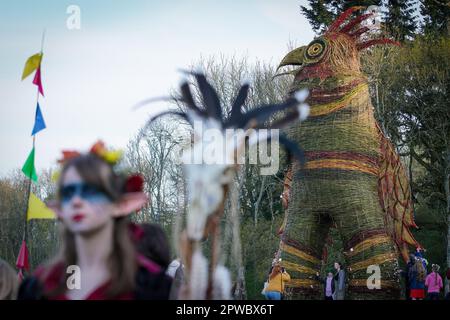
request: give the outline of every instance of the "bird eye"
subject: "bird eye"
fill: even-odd
[[[305,51],[305,58],[311,62],[316,62],[322,57],[325,52],[326,46],[326,42],[322,39],[317,39],[313,41],[312,41]]]

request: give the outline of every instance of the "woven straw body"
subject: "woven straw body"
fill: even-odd
[[[306,150],[307,163],[304,168],[294,165],[290,199],[284,230],[280,247],[284,265],[293,279],[288,286],[288,296],[293,299],[319,299],[323,294],[322,284],[315,280],[315,273],[320,271],[322,263],[321,258],[330,226],[336,226],[343,240],[346,259],[347,291],[346,298],[355,299],[386,299],[399,297],[399,282],[395,272],[398,265],[398,255],[393,241],[386,228],[385,216],[379,200],[378,183],[380,152],[380,134],[374,118],[366,79],[361,76],[357,77],[351,75],[329,78],[319,84],[312,82],[294,82],[292,92],[308,85],[311,91],[310,101],[311,115],[307,121],[299,125],[287,129],[287,134]],[[381,290],[369,289],[367,285],[368,274],[366,269],[371,265],[379,266],[381,270]]]

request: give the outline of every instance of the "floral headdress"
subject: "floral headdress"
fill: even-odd
[[[103,141],[99,140],[91,147],[89,153],[93,154],[105,161],[107,163],[113,166],[119,162],[122,156],[123,152],[120,150],[108,150],[105,145]],[[80,152],[72,150],[62,150],[63,157],[57,161],[63,165],[68,161],[74,158],[81,156]]]
[[[90,148],[89,153],[94,155],[113,167],[121,160],[123,154],[123,150],[114,150],[106,148],[104,141],[99,140]],[[142,192],[144,185],[144,180],[141,174],[132,174],[127,176],[124,188],[124,192]],[[69,161],[82,155],[82,153],[72,150],[62,150],[62,158],[57,161],[62,167]],[[58,180],[60,175],[60,171],[58,170],[53,174],[52,179],[54,181]]]

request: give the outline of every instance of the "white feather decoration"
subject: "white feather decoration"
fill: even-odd
[[[231,300],[231,289],[232,289],[230,272],[225,266],[221,265],[217,265],[215,269],[214,276],[214,286],[213,299],[218,300]]]

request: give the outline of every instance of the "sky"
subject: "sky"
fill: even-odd
[[[39,102],[47,128],[37,134],[35,164],[38,171],[55,165],[63,149],[87,150],[97,139],[102,139],[110,146],[124,149],[129,141],[150,116],[168,107],[163,102],[133,111],[132,106],[143,99],[167,95],[171,89],[177,87],[181,78],[178,69],[188,67],[202,56],[220,55],[241,57],[246,56],[250,62],[257,60],[277,64],[288,51],[288,43],[303,45],[312,41],[314,34],[306,19],[300,12],[300,5],[306,5],[306,0],[243,0],[239,1],[175,0],[158,1],[148,0],[111,1],[17,0],[19,1],[0,1],[0,177],[23,165],[32,147],[31,132],[34,124],[37,87],[32,84],[33,76],[21,81],[22,71],[27,58],[40,51],[43,31],[45,32],[41,73],[45,98],[40,97]],[[80,9],[80,29],[69,29],[66,24],[74,18],[73,11],[67,11],[72,4]]]

